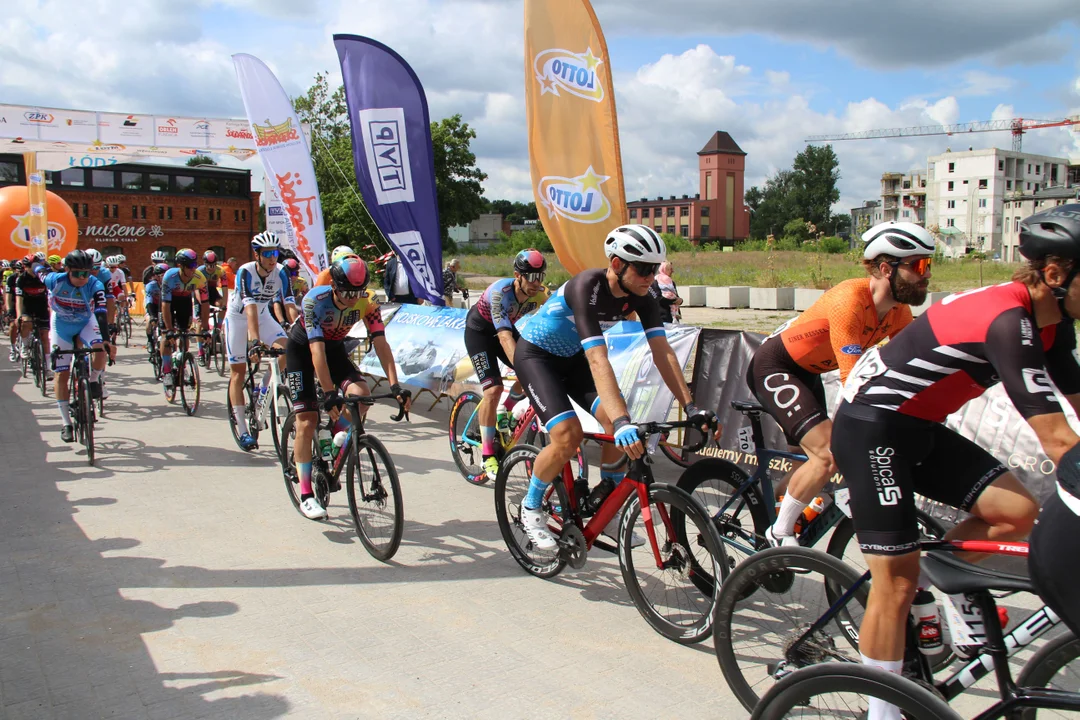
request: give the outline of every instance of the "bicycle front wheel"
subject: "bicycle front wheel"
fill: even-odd
[[[747,710],[752,710],[781,671],[837,660],[860,662],[857,643],[870,584],[864,582],[829,623],[799,641],[832,605],[831,592],[847,592],[860,581],[861,575],[837,559],[822,552],[802,547],[770,548],[755,554],[738,566],[722,584],[714,622],[714,646],[719,664],[729,687]]]
[[[291,411],[291,399],[289,393],[284,387],[278,386],[275,398],[264,401],[269,403],[269,420],[276,453],[280,456],[284,421]]]
[[[390,560],[399,549],[404,527],[404,515],[400,483],[392,459],[383,444],[375,437],[365,434],[355,438],[346,469],[347,493],[350,510],[359,538],[372,557],[384,562]]]
[[[40,342],[36,344],[37,361],[38,371],[40,375],[40,389],[42,396],[47,398],[49,396],[48,381],[48,361],[45,355],[44,347]]]
[[[121,326],[121,329],[124,336],[124,343],[126,348],[130,346],[130,341],[132,333],[132,322],[130,316],[125,315],[124,319]]]
[[[1071,633],[1067,633],[1049,641],[1034,654],[1021,671],[1016,681],[1018,687],[1046,688],[1076,692],[1080,685],[1080,640]],[[1044,720],[1062,718],[1076,718],[1075,714],[1068,711],[1029,708],[1023,710],[1020,716],[1024,720]]]
[[[223,338],[220,329],[215,328],[211,343],[215,366],[220,377],[224,377],[226,373],[226,356],[223,342]]]
[[[82,441],[87,451],[87,460],[89,465],[94,465],[95,461],[94,432],[94,415],[89,380],[80,378],[78,382],[79,412],[79,422],[82,426]]]
[[[783,718],[859,718],[867,716],[869,698],[879,699],[898,707],[906,720],[960,720],[960,716],[942,699],[931,690],[900,675],[856,663],[824,663],[798,671],[786,677],[771,688],[754,710],[751,720],[779,720]]]
[[[246,383],[244,387],[245,407],[245,416],[248,426],[248,433],[258,441],[258,429],[252,421],[253,416],[251,394],[252,387],[250,383]],[[233,438],[238,447],[244,449],[240,441],[241,434],[234,415],[234,406],[232,402],[231,395],[227,387],[226,394],[226,406],[228,421]],[[282,452],[279,447],[279,457]]]
[[[296,510],[300,512],[300,485],[295,463],[294,451],[296,435],[295,423],[296,419],[295,413],[290,412],[284,422],[282,429],[281,446],[279,452],[279,461],[281,465],[285,485],[291,502]]]
[[[464,391],[454,401],[449,417],[449,441],[452,456],[459,471],[465,479],[474,484],[483,484],[487,482],[487,477],[482,467],[481,436],[477,410],[482,400],[480,395],[471,391]]]
[[[521,507],[529,488],[533,463],[539,451],[535,446],[518,445],[501,462],[495,485],[495,506],[497,519],[502,536],[512,556],[519,565],[529,573],[541,578],[549,578],[558,574],[566,566],[566,561],[558,546],[550,550],[540,550],[528,538],[521,521]],[[557,538],[561,535],[565,519],[564,509],[568,501],[561,479],[556,479],[547,492],[540,509],[549,516],[548,530]]]
[[[619,557],[624,581],[638,611],[656,631],[670,639],[683,644],[698,643],[711,633],[714,611],[720,592],[718,583],[711,583],[711,593],[702,593],[694,580],[694,574],[703,570],[713,578],[719,576],[724,555],[719,535],[703,508],[686,493],[674,486],[654,482],[648,489],[649,513],[642,513],[639,497],[636,493],[624,509],[620,529]],[[684,533],[677,532],[673,517],[678,512]],[[656,540],[656,549],[651,545],[650,526]],[[686,542],[687,535],[695,539],[693,543]]]
[[[197,412],[201,393],[201,384],[197,361],[193,354],[186,353],[180,367],[179,382],[179,390],[183,407],[188,416],[192,416]]]

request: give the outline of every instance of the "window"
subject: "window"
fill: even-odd
[[[138,206],[134,205],[132,206],[131,207],[131,216],[133,220],[138,218]]]
[[[240,212],[238,209],[234,209],[234,222],[240,222]],[[630,219],[637,219],[637,209],[633,207],[630,211]]]
[[[1027,190],[1031,190],[1031,183],[1029,182],[1026,183],[1026,188]]]
[[[196,182],[196,193],[206,195],[217,195],[221,194],[221,182],[216,178],[198,178]]]
[[[687,206],[685,206],[681,208],[680,215],[682,217],[688,217],[689,215],[689,209],[691,209]]]
[[[681,231],[680,233],[683,238],[689,237],[689,228],[687,225],[683,225],[682,227],[681,225]]]
[[[954,162],[950,162],[949,164],[948,162],[948,172],[952,174],[955,170],[955,164]]]
[[[986,179],[980,179],[978,185],[979,189],[987,189],[988,187],[988,180]]]
[[[902,189],[906,190],[911,188],[911,182],[908,180],[904,180],[902,184]]]
[[[68,168],[61,171],[60,176],[61,185],[75,187],[81,187],[85,186],[85,170],[81,168]]]
[[[636,219],[638,214],[637,209],[632,207],[629,211],[629,217],[632,219]],[[239,222],[239,211],[237,208],[234,212],[234,220]]]
[[[673,234],[675,231],[675,226],[670,224],[666,226],[666,232],[669,233]]]
[[[1004,171],[1005,167],[1005,165],[1004,160],[999,160],[998,163],[998,171]]]
[[[1013,188],[1013,181],[1011,180],[1007,180],[1006,183],[1006,190],[1010,192]]]
[[[947,190],[949,191],[953,191],[954,189],[954,181],[949,181],[947,184]]]
[[[246,221],[246,209],[242,209],[244,210],[241,210],[241,219],[242,221]]]
[[[108,257],[114,255],[123,254],[123,250],[120,246],[116,245],[112,245],[108,246],[102,247],[100,251],[103,257]]]
[[[1040,176],[1041,172],[1041,165],[1037,164],[1035,167],[1035,174]]]
[[[96,169],[92,171],[92,186],[96,188],[115,188],[116,184],[116,176],[114,171],[104,170],[98,170]]]
[[[112,217],[115,219],[119,219],[119,208],[118,204],[114,204],[110,207],[112,207]]]
[[[978,207],[981,208],[986,208],[987,206],[987,199],[983,198],[980,198],[978,202]]]
[[[128,172],[122,172],[121,177],[122,187],[127,190],[136,190],[140,191],[145,189],[144,180],[144,176],[142,173]]]
[[[147,216],[147,214],[146,210],[147,210],[146,206],[140,206],[140,219],[144,219],[145,220]]]
[[[706,206],[701,208],[701,217],[709,217],[709,207]]]
[[[667,210],[667,216],[670,217],[674,217],[675,213],[675,207],[668,207]]]
[[[910,217],[910,211],[906,209],[903,212],[903,217],[908,218],[906,217]]]
[[[194,220],[198,220],[198,208],[196,207],[192,209],[192,219]]]
[[[158,219],[161,220],[165,219],[165,210],[164,206],[159,206],[158,211]]]
[[[1034,191],[1037,192],[1038,192],[1040,188],[1040,184],[1039,183],[1035,183],[1034,187]]]
[[[191,220],[191,208],[186,206],[185,211],[185,219],[187,220]]]
[[[1014,232],[1019,232],[1020,217],[1016,217],[1015,219],[1014,217]]]
[[[79,205],[80,204],[76,203],[72,205],[72,207],[74,216],[77,218],[79,217]]]
[[[108,220],[111,216],[110,215],[110,207],[108,204],[104,204],[106,205],[103,205],[103,217]]]
[[[82,205],[82,216],[85,217],[89,217],[88,205],[84,202]]]
[[[240,186],[240,181],[236,179],[225,179],[221,181],[222,194],[228,195],[239,196],[241,195]]]
[[[166,208],[166,216],[168,220],[172,220],[173,218],[173,208],[170,206]]]
[[[19,164],[12,162],[0,162],[0,182],[6,182],[17,183],[19,180]]]
[[[191,176],[183,176],[179,175],[174,177],[175,183],[175,191],[185,193],[195,193],[195,179]]]
[[[954,227],[955,225],[955,219],[953,218],[948,218],[946,224],[947,227]]]
[[[154,192],[158,192],[167,191],[169,187],[169,176],[164,174],[149,174],[149,189]]]
[[[956,200],[949,200],[948,199],[947,204],[948,209],[955,209],[956,204]]]
[[[1027,172],[1029,175],[1032,171],[1032,166],[1029,162],[1027,165]]]

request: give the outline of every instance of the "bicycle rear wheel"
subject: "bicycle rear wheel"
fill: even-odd
[[[1047,642],[1028,661],[1018,676],[1016,683],[1018,687],[1047,688],[1076,692],[1080,685],[1080,640],[1071,633],[1066,633]],[[1057,710],[1028,708],[1021,711],[1022,720],[1039,720],[1075,718],[1075,712]]]
[[[252,385],[250,381],[244,384],[245,410],[245,417],[248,427],[248,432],[257,442],[259,433],[256,424],[252,421],[254,416],[252,394]],[[234,416],[234,407],[232,403],[231,394],[227,389],[226,396],[226,406],[229,425],[235,443],[242,449],[244,449],[240,442],[240,432]],[[279,448],[279,455],[282,453]]]
[[[346,470],[347,493],[350,511],[360,540],[371,555],[378,560],[385,562],[392,558],[399,548],[404,528],[404,515],[400,483],[392,459],[383,444],[375,437],[364,434],[355,439],[355,443],[351,448]]]
[[[224,377],[226,373],[226,367],[227,365],[222,333],[219,327],[215,327],[211,343],[212,350],[216,369],[220,377]]]
[[[44,346],[39,342],[35,343],[36,360],[36,364],[39,380],[39,388],[43,397],[48,397],[48,369],[47,360],[45,356]]]
[[[643,513],[637,493],[624,508],[620,528],[619,558],[624,581],[637,609],[656,631],[670,639],[683,644],[698,643],[711,633],[714,611],[720,592],[719,586],[713,581],[709,595],[700,591],[692,577],[701,567],[712,577],[719,575],[724,556],[720,538],[704,509],[685,492],[672,485],[653,483],[647,488],[651,513]],[[693,528],[694,543],[686,543],[686,534],[679,535],[672,518],[676,511],[682,516],[682,529]],[[651,525],[656,537],[658,556],[654,551],[649,540],[647,525]],[[645,540],[644,544],[633,548],[635,531]]]
[[[811,635],[798,648],[792,647],[832,605],[831,591],[845,592],[859,582],[861,575],[837,559],[823,552],[801,547],[780,547],[761,551],[740,564],[726,579],[722,585],[714,623],[714,649],[728,686],[747,710],[752,710],[782,671],[835,660],[860,661],[856,644],[870,584],[863,583],[833,620]]]
[[[495,508],[500,531],[512,556],[519,565],[529,573],[541,578],[549,578],[558,574],[566,566],[566,560],[558,547],[548,550],[537,549],[527,537],[521,522],[521,505],[528,491],[532,470],[532,465],[539,451],[535,446],[517,445],[501,462],[495,485]],[[548,530],[557,537],[561,535],[565,520],[564,510],[567,506],[567,495],[560,478],[553,482],[545,497],[540,509],[550,516]]]
[[[942,699],[931,690],[905,677],[879,669],[856,663],[826,663],[813,666],[793,673],[773,686],[754,710],[751,720],[779,720],[783,718],[866,718],[869,697],[876,698],[897,706],[907,720],[960,720],[960,716]]]
[[[197,412],[201,393],[201,385],[198,364],[194,355],[189,352],[183,356],[179,376],[179,390],[183,407],[188,416],[192,416]]]
[[[269,405],[269,420],[276,453],[280,456],[283,426],[284,421],[291,411],[291,400],[289,392],[283,387],[278,386],[275,398],[265,400]]]
[[[483,484],[487,482],[487,477],[482,468],[481,436],[477,410],[482,400],[480,395],[471,391],[464,391],[454,401],[449,417],[449,441],[452,456],[459,471],[466,480],[473,484]]]
[[[296,434],[295,424],[296,420],[295,413],[290,412],[284,421],[282,429],[281,446],[279,452],[279,458],[286,488],[291,502],[298,512],[300,508],[300,487],[295,464],[294,449]]]
[[[95,461],[94,432],[94,414],[89,379],[79,378],[78,383],[79,408],[80,416],[79,422],[82,426],[82,442],[87,451],[87,460],[89,465],[94,465]]]
[[[124,342],[125,348],[130,347],[130,341],[132,333],[132,322],[130,316],[131,315],[125,314],[121,324],[121,330],[124,336]]]

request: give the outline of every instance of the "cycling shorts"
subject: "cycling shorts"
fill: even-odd
[[[58,348],[62,350],[69,351],[74,348],[74,341],[76,337],[80,339],[83,347],[92,347],[103,343],[97,318],[93,316],[82,326],[63,323],[57,323],[55,316],[51,319],[49,339],[50,348]],[[54,368],[55,372],[65,372],[71,367],[72,355],[62,355],[55,358]]]
[[[854,525],[862,552],[875,555],[901,555],[919,550],[920,536],[916,518],[915,493],[966,512],[970,511],[980,494],[1008,469],[984,449],[941,424],[879,408],[842,402],[834,420],[831,451],[848,488]]]
[[[576,417],[571,400],[594,415],[599,407],[599,399],[588,361],[583,350],[568,357],[554,355],[523,339],[518,342],[515,352],[515,368],[520,382],[529,396],[532,405],[549,433],[559,422]]]
[[[183,298],[178,302],[171,303],[171,310],[173,326],[173,331],[187,332],[191,325],[192,315],[192,306],[189,298]]]
[[[246,315],[227,312],[223,322],[223,331],[227,360],[228,364],[245,364],[247,356],[248,322]],[[267,345],[273,345],[276,341],[286,337],[285,333],[281,326],[265,306],[258,313],[258,332],[260,341]]]
[[[1059,489],[1044,504],[1038,521],[1031,535],[1028,562],[1030,577],[1041,598],[1060,616],[1075,635],[1080,636],[1080,578],[1073,574],[1075,570],[1072,564],[1080,554],[1080,517],[1068,507],[1058,494],[1066,491]]]
[[[747,369],[746,381],[756,399],[778,423],[784,432],[790,446],[798,446],[812,428],[828,419],[824,387],[820,376],[799,366],[790,356],[779,336],[768,339],[755,353]]]
[[[145,308],[146,314],[148,318],[156,321],[158,319],[160,311],[160,307],[158,303],[152,303],[154,302],[146,304]]]
[[[222,297],[217,287],[208,286],[205,297],[207,301],[211,304],[215,304],[220,301]]]
[[[44,299],[36,300],[30,300],[23,298],[23,314],[44,323],[49,321],[50,315],[48,301]]]
[[[509,367],[513,367],[508,359],[497,334],[489,332],[478,330],[467,325],[464,334],[465,346],[481,386],[484,390],[493,386],[503,386],[503,381],[498,363],[500,360]],[[514,340],[518,341],[520,336],[515,328],[512,332]]]
[[[317,384],[310,344],[296,342],[290,339],[286,347],[286,365],[285,382],[290,392],[295,413],[314,411],[319,409],[317,398]],[[327,363],[333,385],[344,390],[352,383],[365,383],[363,376],[352,362],[342,342],[332,341],[324,343]]]

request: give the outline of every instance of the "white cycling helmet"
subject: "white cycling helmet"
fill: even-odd
[[[100,253],[97,249],[91,248],[85,251],[87,255],[89,255],[92,261],[95,266],[100,266],[102,262],[102,257]]]
[[[159,250],[151,253],[150,258],[151,262],[155,264],[160,263],[166,262],[167,256],[165,252]]]
[[[862,240],[866,243],[863,254],[865,259],[872,260],[883,253],[898,258],[931,255],[935,253],[935,244],[933,238],[925,228],[910,222],[887,221],[874,226],[862,234]]]
[[[652,229],[644,225],[633,224],[618,227],[611,231],[606,238],[604,246],[605,255],[609,258],[618,257],[629,262],[641,262],[658,264],[666,260],[666,245],[660,236]]]
[[[265,231],[254,236],[250,246],[257,251],[264,249],[281,249],[281,243],[277,235],[271,231]]]
[[[119,264],[126,262],[126,256],[122,254],[120,254],[115,256],[115,258]]]

